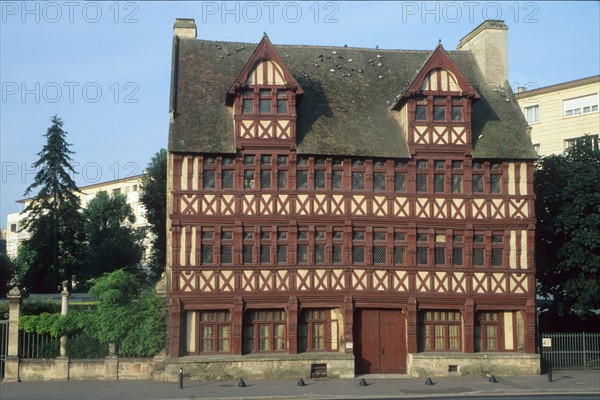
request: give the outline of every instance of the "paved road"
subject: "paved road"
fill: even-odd
[[[528,395],[543,394],[544,398],[565,393],[568,399],[587,394],[592,395],[584,398],[600,398],[600,371],[554,371],[554,382],[549,383],[546,376],[529,376],[497,377],[498,383],[490,383],[486,377],[462,377],[433,379],[434,385],[425,385],[425,379],[411,378],[402,375],[381,377],[365,376],[368,386],[359,386],[360,379],[329,379],[317,380],[305,379],[306,387],[297,386],[297,380],[281,380],[247,381],[245,388],[238,387],[238,381],[218,381],[212,382],[186,381],[182,390],[177,383],[171,383],[147,381],[85,381],[0,383],[0,400],[63,400],[105,400],[128,399],[136,400],[163,399],[302,399],[388,399],[431,398],[473,398],[491,395],[506,397],[514,395]]]

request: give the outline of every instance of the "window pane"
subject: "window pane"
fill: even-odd
[[[253,246],[251,245],[243,245],[243,262],[246,264],[252,263],[253,261]]]
[[[306,245],[298,245],[297,250],[297,259],[299,263],[304,263],[308,262],[308,246]]]
[[[332,259],[333,263],[341,263],[342,259],[342,246],[340,245],[333,245],[332,254]]]
[[[209,264],[213,262],[213,249],[212,245],[202,245],[201,248],[201,260],[202,264]]]
[[[277,253],[278,263],[283,263],[287,262],[287,246],[285,245],[278,245],[277,248]]]
[[[404,264],[405,262],[405,247],[394,247],[394,263],[397,264]]]
[[[444,175],[436,175],[438,174],[434,175],[434,191],[439,193],[444,192],[444,184],[445,178],[444,180]]]
[[[216,187],[215,172],[216,171],[205,171],[203,174],[203,188],[206,189],[213,189]]]
[[[281,155],[277,157],[277,161],[278,165],[287,165],[287,156],[283,155]]]
[[[267,170],[268,171],[263,170],[262,172],[261,170],[261,188],[266,189],[270,189],[271,187],[271,172]]]
[[[355,263],[363,263],[364,261],[364,247],[360,246],[353,246],[352,251],[352,262]]]
[[[246,170],[245,172],[244,170],[244,188],[247,189],[254,189],[255,182],[254,179],[254,171],[250,170]]]
[[[484,264],[484,249],[480,248],[477,248],[473,249],[473,264],[477,266],[483,266]]]
[[[452,257],[452,261],[453,265],[458,266],[462,266],[463,262],[463,249],[461,248],[454,248],[453,250]]]
[[[271,155],[262,155],[261,158],[261,165],[270,165],[271,163]]]
[[[315,263],[324,263],[325,261],[325,246],[323,245],[316,245],[315,248]]]
[[[218,330],[218,351],[223,352],[229,352],[230,350],[230,326],[224,325],[219,325]]]
[[[352,175],[352,189],[355,190],[360,190],[364,189],[364,173],[358,172],[353,172]]]
[[[244,99],[243,102],[242,113],[245,114],[249,114],[253,113],[253,100],[251,99]]]
[[[297,188],[300,189],[307,189],[308,187],[308,171],[297,171]]]
[[[259,112],[262,114],[266,114],[271,112],[271,100],[269,99],[260,99],[259,104]]]
[[[435,264],[438,265],[444,265],[445,263],[445,248],[441,247],[436,247],[435,250]]]
[[[475,193],[482,193],[483,191],[483,176],[481,175],[473,175],[472,186],[472,191]]]
[[[452,106],[452,120],[455,121],[462,121],[462,107],[460,106]]]
[[[452,178],[452,192],[455,193],[462,193],[462,176],[460,175],[453,175]]]
[[[324,189],[325,187],[325,171],[321,170],[317,170],[316,172],[315,170],[314,181],[314,185],[315,189]]]
[[[278,99],[277,102],[277,113],[282,114],[284,114],[288,112],[287,104],[287,100],[285,99]]]
[[[374,172],[374,177],[373,182],[374,190],[378,191],[382,191],[385,190],[385,173],[381,172],[376,172],[375,174]]]
[[[491,175],[490,178],[490,191],[493,193],[501,193],[501,175]]]
[[[496,248],[492,249],[492,266],[499,267],[503,266],[502,265],[503,253],[502,249],[499,249]]]
[[[225,189],[232,189],[233,187],[234,175],[234,171],[228,170],[224,171],[223,170],[222,179],[222,188]]]
[[[270,263],[270,252],[271,246],[269,245],[261,245],[260,248],[260,259],[261,263]]]
[[[278,187],[279,189],[283,189],[287,188],[287,171],[278,171]]]
[[[416,254],[417,264],[422,264],[420,265],[427,264],[427,248],[419,247],[417,250]]]
[[[342,171],[339,171],[336,170],[332,171],[332,188],[335,189],[341,189],[342,187]]]
[[[400,192],[405,192],[406,190],[406,174],[404,173],[395,173],[395,180],[394,184],[395,188],[394,187],[395,191]]]
[[[386,263],[386,247],[380,247],[378,246],[373,248],[373,262],[376,264],[382,264]]]
[[[427,109],[425,105],[417,105],[416,107],[415,116],[415,120],[419,121],[423,121],[426,120],[426,111]]]
[[[232,246],[228,245],[222,245],[221,248],[221,263],[232,263]]]
[[[213,326],[209,325],[203,325],[202,328],[201,340],[202,342],[202,352],[212,352],[214,351],[213,344],[214,343],[213,339]]]
[[[434,121],[445,121],[445,106],[434,106]]]
[[[416,180],[417,192],[426,192],[427,190],[427,175],[423,174],[417,174],[416,176]]]
[[[254,155],[245,155],[244,158],[244,164],[247,165],[254,165]]]

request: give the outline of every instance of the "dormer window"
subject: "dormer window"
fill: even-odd
[[[262,115],[269,114],[288,114],[288,94],[286,89],[274,88],[245,89],[242,94],[242,114],[248,115],[257,113]]]
[[[419,96],[415,97],[415,121],[454,122],[463,122],[463,98],[458,96],[431,96]]]

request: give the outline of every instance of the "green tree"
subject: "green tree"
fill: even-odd
[[[25,209],[24,229],[30,232],[30,238],[23,243],[25,250],[31,253],[30,262],[23,274],[22,285],[31,292],[56,292],[62,282],[67,281],[70,290],[74,276],[79,272],[81,264],[83,233],[83,221],[80,211],[79,190],[71,176],[75,172],[72,166],[70,144],[65,141],[67,133],[63,129],[63,121],[55,115],[51,119],[52,124],[45,135],[47,142],[38,154],[39,158],[32,166],[38,170],[35,176],[34,181],[26,190],[24,195],[28,196],[35,188],[40,189]]]
[[[7,291],[11,289],[9,283],[13,277],[16,269],[13,261],[5,254],[0,253],[0,296],[4,296],[7,292]]]
[[[543,158],[536,164],[535,177],[536,211],[537,221],[536,244],[536,271],[539,295],[554,298],[553,310],[560,315],[572,313],[584,316],[594,310],[600,309],[600,185],[598,181],[600,174],[600,149],[589,140],[583,140],[568,149],[565,155],[554,155]]]
[[[165,269],[166,261],[166,208],[167,166],[167,153],[165,149],[161,149],[152,159],[147,168],[145,174],[142,178],[140,199],[146,210],[146,218],[150,226],[150,230],[152,234],[152,243],[151,258],[149,264],[152,281],[156,281]]]
[[[120,354],[131,354],[144,357],[153,356],[163,349],[166,337],[165,314],[165,307],[164,300],[156,297],[152,290],[143,291],[137,277],[121,269],[92,280],[92,285],[90,292],[98,301],[96,308],[91,313],[87,330],[102,343],[114,343],[118,345]]]
[[[135,218],[134,213],[123,194],[115,194],[110,196],[102,190],[87,205],[83,212],[87,245],[83,268],[80,276],[82,289],[86,287],[86,281],[92,278],[98,277],[105,273],[110,272],[123,268],[132,273],[140,273],[140,264],[143,254],[143,247],[141,243],[143,232],[134,228]]]

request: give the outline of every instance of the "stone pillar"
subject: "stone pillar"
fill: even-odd
[[[17,286],[15,286],[8,292],[7,296],[9,300],[9,313],[8,336],[8,344],[5,362],[5,373],[4,382],[16,382],[20,381],[19,374],[19,326],[21,310],[21,293]]]
[[[61,316],[66,316],[68,312],[68,298],[70,294],[67,289],[67,285],[65,284],[61,293]],[[67,357],[66,353],[66,349],[67,335],[63,334],[60,339],[60,357]]]

